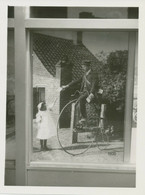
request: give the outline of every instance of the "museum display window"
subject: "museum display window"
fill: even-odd
[[[109,15],[102,19],[103,16],[88,17],[84,16],[80,19],[74,12],[78,10],[74,8],[58,7],[43,7],[14,7],[14,19],[8,19],[8,28],[14,28],[15,36],[14,40],[15,56],[15,107],[16,129],[16,142],[17,146],[22,146],[16,148],[16,179],[17,183],[25,183],[25,176],[22,178],[22,173],[29,173],[33,170],[45,169],[46,170],[54,169],[61,170],[82,170],[92,171],[90,170],[126,171],[135,173],[135,155],[132,159],[132,154],[136,147],[133,143],[136,137],[132,135],[133,121],[136,117],[134,117],[133,98],[134,91],[134,86],[137,86],[137,75],[135,69],[138,63],[137,59],[138,29],[138,8],[100,8],[93,8],[94,9],[100,9],[101,14],[105,9],[109,11],[116,10],[113,15]],[[98,97],[96,105],[88,103],[85,107],[91,122],[87,121],[85,126],[75,123],[81,116],[78,104],[73,101],[74,94],[80,87],[79,85],[63,90],[63,87],[72,81],[79,79],[83,75],[82,60],[88,60],[91,64],[91,69],[94,74],[98,76]],[[48,129],[53,126],[52,120],[56,128],[55,135],[47,139],[47,150],[41,149],[41,139],[37,137],[39,124],[37,118],[42,102],[46,103],[47,108],[50,120],[47,124]],[[119,12],[126,13],[119,17],[114,14]],[[51,15],[51,11],[56,13],[56,9],[59,10],[56,15]],[[85,9],[79,7],[78,11],[85,12]],[[91,12],[92,8],[89,8],[87,12]],[[49,15],[46,10],[50,10]],[[19,171],[21,164],[21,173]],[[39,10],[43,9],[44,13]]]
[[[126,95],[127,87],[128,56],[129,48],[128,49],[129,36],[129,32],[109,32],[85,31],[87,30],[80,31],[72,30],[74,31],[47,30],[43,31],[33,31],[32,36],[32,69],[33,81],[32,79],[33,91],[33,137],[32,141],[33,149],[31,160],[41,162],[45,161],[52,162],[78,163],[105,164],[115,163],[119,164],[124,162],[124,133],[129,130],[124,128],[125,120]],[[80,85],[76,84],[72,87],[63,91],[59,90],[62,86],[80,78],[83,74],[83,71],[81,65],[83,60],[88,60],[92,63],[90,68],[94,72],[96,77],[99,77],[97,84],[103,92],[99,100],[97,97],[89,104],[85,104],[87,115],[86,122],[79,128],[76,127],[80,125],[79,119],[81,115],[77,114],[77,106],[73,111],[73,103],[70,102],[79,97],[73,95],[80,89]],[[39,110],[37,108],[42,101],[46,102],[48,115],[48,123],[44,125],[48,132],[55,131],[53,128],[52,120],[56,127],[57,131],[53,137],[48,135],[47,145],[48,149],[46,152],[41,146],[40,139],[38,134],[40,133],[39,126],[41,122],[38,119]],[[103,132],[99,134],[97,133],[100,131],[101,119],[103,124]],[[103,112],[101,106],[105,106],[105,110]],[[101,118],[101,112],[105,116]],[[74,116],[76,121],[73,121],[73,114]],[[71,125],[73,122],[73,128]],[[70,105],[65,106],[70,103]]]

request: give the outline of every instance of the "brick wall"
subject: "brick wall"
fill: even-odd
[[[52,111],[51,111],[54,121],[58,121],[57,120],[59,113],[59,106],[60,108],[59,101],[59,95],[60,93],[56,90],[59,88],[60,84],[60,79],[52,76],[46,69],[38,58],[34,52],[33,57],[33,87],[44,87],[45,89],[45,100],[47,104],[47,105],[51,105],[56,98],[57,98],[57,100],[54,106]]]

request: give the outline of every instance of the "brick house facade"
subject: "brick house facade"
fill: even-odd
[[[82,71],[81,66],[82,60],[86,59],[92,61],[92,67],[96,67],[99,62],[96,58],[88,49],[82,42],[82,32],[75,32],[75,40],[71,39],[60,38],[48,35],[37,33],[33,33],[33,88],[45,88],[45,100],[49,106],[52,102],[52,100],[58,98],[53,109],[52,113],[56,122],[62,108],[69,102],[72,93],[74,93],[77,88],[72,89],[66,91],[68,92],[59,93],[57,90],[59,87],[79,78],[82,76]],[[61,120],[61,124],[65,125],[67,122],[70,123],[70,113],[66,112]],[[37,99],[37,104],[33,104],[34,107],[32,111],[36,113],[36,107],[38,103]],[[67,58],[65,65],[62,65],[63,58]],[[42,100],[43,98],[38,98]],[[33,99],[35,98],[34,94]]]
[[[46,69],[41,62],[35,53],[33,55],[33,91],[35,87],[38,91],[39,88],[43,88],[44,90],[44,99],[40,99],[46,101],[47,105],[51,105],[56,98],[60,99],[59,98],[59,92],[56,90],[59,88],[60,84],[60,79],[52,76]],[[56,100],[56,101],[53,108],[52,113],[53,116],[55,121],[57,120],[59,112],[59,100]],[[36,103],[32,104],[35,105],[35,104]]]

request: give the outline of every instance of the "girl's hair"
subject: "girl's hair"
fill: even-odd
[[[47,103],[43,102],[40,109],[41,111],[45,111],[46,109],[46,104]]]

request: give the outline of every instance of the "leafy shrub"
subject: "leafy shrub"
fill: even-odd
[[[93,70],[96,71],[99,77],[100,84],[100,88],[102,88],[103,89],[102,102],[103,103],[107,104],[107,109],[106,114],[107,124],[108,126],[112,126],[114,127],[114,131],[117,137],[122,138],[123,138],[124,128],[124,118],[125,102],[126,82],[127,65],[128,61],[128,51],[126,50],[122,51],[118,50],[110,53],[99,52],[96,56],[99,61],[99,65]]]
[[[106,54],[103,52],[102,52],[96,56],[98,59],[100,63],[99,62],[99,66],[96,70],[98,73],[100,84],[100,86],[103,90],[103,101],[109,104],[110,104],[117,109],[121,111],[125,110],[124,109],[125,101],[126,79],[127,64],[128,58],[128,51],[126,50],[120,51],[122,50],[118,50],[114,52],[109,53],[111,54]]]

